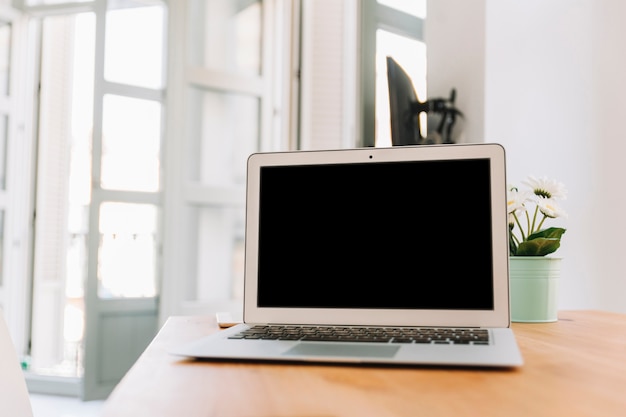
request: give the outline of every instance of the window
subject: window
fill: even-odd
[[[36,128],[27,139],[36,142],[37,166],[28,168],[37,193],[27,218],[29,222],[36,208],[37,216],[32,239],[33,277],[31,376],[38,373],[82,379],[87,399],[114,386],[157,329],[158,307],[163,315],[193,313],[200,304],[205,312],[241,303],[246,159],[253,151],[285,149],[287,144],[283,114],[291,116],[289,109],[280,106],[283,95],[275,86],[290,85],[291,28],[292,2],[269,0],[184,0],[172,2],[157,0],[96,0],[90,1],[18,0],[28,17],[29,53],[29,74],[33,80],[33,98],[41,85],[37,102],[25,108],[37,108]],[[25,200],[32,190],[25,186],[22,196]],[[138,337],[146,340],[129,347]]]
[[[267,29],[270,3],[265,1],[234,2],[230,0],[191,0],[185,12],[191,24],[188,30],[189,53],[184,59],[190,75],[185,81],[186,125],[186,167],[181,179],[191,192],[184,195],[185,217],[190,232],[182,239],[189,243],[185,261],[190,263],[192,272],[188,292],[181,301],[184,310],[199,306],[214,311],[225,305],[240,306],[242,302],[244,218],[246,161],[249,154],[261,150],[263,140],[263,127],[267,122],[266,91],[263,86],[264,82],[269,82],[271,74],[266,73],[268,63],[262,60],[264,50],[270,46],[264,42],[263,35]]]
[[[40,20],[42,45],[41,62],[41,92],[39,100],[39,128],[35,210],[37,214],[34,229],[33,300],[31,342],[31,368],[33,372],[67,376],[82,376],[82,340],[84,324],[84,284],[87,272],[88,210],[91,199],[91,141],[92,137],[95,18],[93,12],[45,17]]]
[[[426,0],[362,0],[362,28],[361,39],[363,52],[361,60],[363,94],[362,101],[362,132],[364,146],[391,146],[389,105],[386,70],[386,56],[391,56],[402,66],[412,79],[418,98],[422,101],[427,99],[426,82],[426,46],[423,40],[423,23],[426,16]]]
[[[33,292],[30,364],[31,375],[47,375],[85,379],[85,398],[102,387],[104,393],[114,386],[150,340],[157,328],[156,299],[159,287],[161,257],[162,151],[164,116],[166,6],[161,0],[97,0],[80,6],[58,1],[30,1],[25,8],[31,14],[29,35],[38,38],[32,43],[40,48],[37,72],[39,89],[37,130],[33,138],[37,148],[34,210],[36,214],[33,241]],[[128,323],[138,337],[124,338],[122,332],[126,330],[117,323]],[[100,348],[105,342],[122,354],[113,354]]]
[[[163,273],[164,277],[160,307],[162,320],[170,315],[209,314],[219,311],[240,312],[242,308],[246,165],[248,156],[255,152],[287,149],[287,127],[290,114],[287,98],[293,75],[289,71],[292,50],[298,38],[292,35],[292,17],[298,2],[269,0],[234,1],[230,0],[187,0],[171,3],[172,15],[178,16],[170,24],[172,51],[171,62],[175,63],[169,80],[168,115],[172,130],[168,132],[167,177],[169,184],[165,192],[166,207]]]

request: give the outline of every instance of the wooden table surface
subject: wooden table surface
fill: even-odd
[[[541,324],[512,323],[525,363],[521,368],[501,370],[450,368],[397,368],[320,365],[265,364],[196,362],[169,355],[166,350],[173,345],[191,341],[218,330],[215,320],[210,317],[173,317],[168,320],[152,343],[116,388],[105,404],[102,417],[209,417],[332,417],[441,416],[556,417],[561,416],[626,417],[626,315],[599,311],[561,311],[558,322]]]

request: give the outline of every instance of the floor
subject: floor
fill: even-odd
[[[98,417],[104,401],[89,401],[85,402],[77,398],[60,396],[34,394],[30,394],[31,403],[34,417]]]

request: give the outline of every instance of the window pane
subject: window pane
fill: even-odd
[[[411,15],[422,18],[426,18],[426,0],[378,0],[378,3],[398,10]]]
[[[156,192],[159,188],[159,184],[161,128],[161,106],[158,102],[112,95],[105,95],[103,109],[102,165],[101,166],[101,187],[109,189]]]
[[[249,155],[258,149],[260,127],[259,122],[259,98],[239,94],[221,93],[209,91],[192,90],[191,97],[190,113],[192,130],[191,139],[197,141],[190,160],[195,160],[195,166],[191,174],[192,179],[201,181],[204,185],[219,186],[241,185],[245,184],[246,163]]]
[[[191,64],[216,70],[234,72],[240,74],[259,74],[261,70],[262,2],[258,0],[243,1],[223,0],[191,0],[189,12],[190,28],[189,37],[192,50],[189,55],[192,60]]]
[[[98,294],[100,298],[152,297],[156,295],[157,222],[158,209],[155,205],[120,203],[102,203],[100,210],[100,242],[98,260]]]
[[[197,281],[195,295],[195,301],[228,300],[243,300],[243,267],[245,210],[241,208],[216,208],[201,208],[196,210],[194,221],[197,225],[196,245],[192,245],[196,248]]]
[[[391,146],[391,132],[389,100],[386,63],[386,57],[390,56],[402,66],[412,80],[418,99],[423,102],[427,99],[426,82],[426,45],[422,42],[409,38],[401,36],[382,30],[377,30],[376,63],[376,146]],[[422,113],[421,117],[422,135],[426,137],[426,115]]]
[[[0,190],[6,190],[6,181],[7,159],[8,129],[8,117],[6,116],[0,115]]]
[[[11,42],[11,24],[0,20],[0,94],[5,96],[9,94],[10,64]]]
[[[106,18],[105,65],[104,72],[105,78],[109,81],[131,85],[157,89],[163,87],[163,76],[162,72],[163,62],[164,10],[164,6],[159,4],[146,7],[133,7],[108,10]],[[137,22],[141,22],[139,30]]]
[[[91,13],[46,17],[42,23],[41,86],[39,120],[36,208],[34,247],[32,341],[32,369],[40,373],[79,376],[82,371],[82,334],[84,323],[84,283],[86,279],[88,207],[91,197],[91,143],[92,137],[95,15]]]

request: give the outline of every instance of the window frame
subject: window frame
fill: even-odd
[[[170,49],[170,60],[168,64],[168,83],[170,92],[167,103],[169,109],[166,134],[168,151],[165,162],[168,169],[165,179],[164,212],[168,214],[164,217],[163,279],[160,303],[160,316],[163,323],[170,315],[209,314],[221,311],[241,312],[243,301],[231,295],[231,277],[199,276],[196,266],[197,230],[190,217],[204,210],[215,208],[245,208],[245,184],[226,186],[213,186],[190,178],[188,166],[198,162],[189,160],[190,137],[198,134],[187,117],[190,91],[243,94],[259,99],[259,126],[257,152],[294,149],[297,140],[292,133],[297,125],[294,105],[297,101],[297,60],[291,52],[297,53],[299,46],[292,36],[298,30],[299,2],[290,0],[262,0],[261,67],[258,75],[240,75],[218,71],[194,64],[186,54],[195,48],[190,44],[187,1],[180,1],[170,5],[169,44],[185,46]],[[211,299],[195,299],[199,283],[205,293],[208,287],[217,295]],[[243,234],[243,230],[233,232]]]

